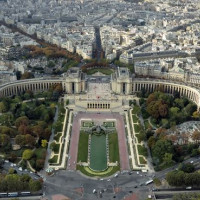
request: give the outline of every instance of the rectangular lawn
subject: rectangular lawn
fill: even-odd
[[[82,131],[81,130],[79,139],[78,152],[78,157],[77,162],[81,161],[82,162],[87,162],[88,158],[88,142],[89,134],[86,133]]]
[[[118,161],[119,164],[119,150],[118,141],[118,137],[117,133],[112,133],[108,135],[109,143],[109,156],[110,162],[114,162]]]

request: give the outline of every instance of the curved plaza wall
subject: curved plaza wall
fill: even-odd
[[[200,107],[200,92],[199,88],[195,88],[194,86],[184,84],[180,82],[174,82],[167,80],[146,79],[145,79],[134,79],[133,83],[132,84],[132,93],[139,92],[143,89],[147,91],[152,92],[159,89],[160,90],[166,93],[172,94],[176,91],[180,92],[180,96],[185,96],[192,101],[197,104],[198,110]]]
[[[56,84],[62,84],[63,86],[63,80],[58,78],[41,78],[39,79],[31,79],[21,80],[4,84],[0,86],[0,97],[16,95],[23,92],[27,90],[30,90],[34,92],[39,91],[44,91],[50,89],[51,87],[52,86]]]
[[[198,110],[200,107],[200,90],[191,85],[187,85],[183,83],[179,82],[173,82],[168,80],[144,79],[134,78],[131,84],[130,91],[129,89],[130,93],[135,93],[140,91],[143,89],[152,92],[158,89],[159,89],[166,93],[172,94],[176,91],[178,91],[179,92],[181,96],[185,96],[192,101],[197,104]],[[34,92],[39,91],[44,91],[50,89],[52,85],[58,84],[62,84],[63,90],[64,91],[66,91],[66,84],[64,80],[60,78],[40,78],[38,79],[31,79],[21,80],[4,84],[0,86],[0,97],[16,95],[23,92],[27,90],[30,90]]]

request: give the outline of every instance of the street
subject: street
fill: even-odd
[[[144,200],[148,196],[149,192],[149,187],[145,186],[145,182],[152,178],[148,177],[146,173],[141,173],[137,174],[135,170],[132,174],[127,173],[121,174],[117,177],[97,179],[89,178],[82,175],[78,172],[74,172],[70,171],[60,170],[55,175],[51,177],[47,177],[44,186],[44,192],[46,197],[51,200],[54,195],[58,194],[67,195],[65,196],[72,199],[93,200],[97,198],[108,200],[111,199],[118,199],[120,200],[129,195],[133,193],[137,194],[138,199]]]

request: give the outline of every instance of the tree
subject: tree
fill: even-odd
[[[156,119],[158,119],[160,115],[159,112],[159,110],[160,102],[156,101],[152,101],[152,102],[148,104],[147,108],[147,112]]]
[[[159,107],[159,113],[161,117],[166,117],[168,113],[168,105],[166,104],[160,104]]]
[[[192,117],[196,119],[200,118],[200,113],[198,111],[194,111],[196,112],[193,112]]]
[[[11,126],[11,125],[13,122],[14,118],[13,114],[9,113],[4,113],[6,114],[1,115],[1,123],[2,125]]]
[[[180,110],[178,107],[171,107],[170,110],[170,116],[177,116],[177,115]]]
[[[11,152],[8,156],[8,158],[11,162],[15,162],[16,161],[18,156],[17,155],[15,152]]]
[[[28,149],[24,151],[22,157],[24,160],[30,160],[32,158],[33,154],[32,150]]]
[[[138,141],[140,142],[146,140],[146,135],[144,131],[140,131],[140,132],[141,133],[137,134]]]
[[[149,148],[153,148],[156,142],[156,140],[152,135],[148,140],[148,144]]]
[[[41,137],[44,130],[43,129],[40,125],[35,125],[37,126],[34,126],[32,130],[33,130],[33,132],[36,136]]]
[[[195,168],[193,164],[191,163],[186,163],[184,164],[184,163],[179,166],[179,170],[180,170],[186,173],[191,173],[195,171]]]
[[[34,137],[29,134],[26,134],[25,137],[25,141],[28,146],[33,147],[35,145],[35,141],[36,142]]]
[[[197,106],[193,103],[189,103],[185,108],[186,113],[189,113],[187,114],[192,115],[194,111],[195,112],[197,110]]]
[[[170,153],[165,153],[164,155],[163,162],[166,163],[164,164],[168,166],[172,164],[173,163],[172,156],[174,156]]]
[[[174,151],[173,146],[171,142],[172,141],[164,140],[158,140],[152,149],[153,158],[154,157],[158,158],[158,159],[160,163],[163,161],[163,160],[165,153],[170,153],[171,155]]]
[[[45,160],[43,159],[40,159],[36,160],[36,166],[37,170],[41,170],[44,166]]]
[[[18,127],[18,131],[19,133],[24,135],[27,134],[31,133],[31,131],[30,127],[24,124],[22,124]]]
[[[11,136],[9,137],[13,137],[17,134],[16,133],[13,129],[6,126],[0,126],[0,133],[3,134]]]
[[[177,98],[173,101],[177,104],[175,105],[181,109],[184,108],[184,100],[179,98]]]
[[[51,129],[50,128],[46,128],[43,135],[42,134],[42,138],[47,139],[45,140],[49,140],[51,133]]]
[[[21,146],[24,146],[25,144],[25,136],[23,135],[17,135],[15,138],[16,145],[17,144]]]
[[[10,137],[8,135],[4,134],[0,134],[0,145],[1,147],[5,147],[10,145]]]
[[[4,161],[0,156],[0,169],[2,169],[4,162]]]
[[[10,168],[8,173],[10,174],[14,174],[16,172],[14,168]]]
[[[147,104],[147,105],[151,103],[152,101],[156,101],[156,97],[155,97],[154,93],[153,93],[149,95],[146,102]]]
[[[48,143],[47,140],[41,140],[41,145],[43,148],[47,148],[46,147]]]
[[[22,117],[17,118],[15,122],[15,125],[18,129],[20,125],[23,125],[28,126],[29,122],[29,120],[26,116],[22,116]]]
[[[5,180],[7,185],[7,190],[10,191],[17,191],[21,189],[22,189],[22,185],[21,184],[19,175],[15,174],[9,174],[5,176]]]
[[[0,112],[2,113],[7,111],[7,108],[5,104],[3,103],[5,102],[0,102]]]
[[[34,78],[34,75],[30,72],[23,72],[25,73],[21,75],[21,80],[24,79],[29,79]]]
[[[192,139],[196,142],[198,142],[200,139],[200,131],[196,130],[195,130],[192,135]]]
[[[42,186],[41,182],[38,180],[32,180],[32,178],[29,182],[29,187],[32,192],[38,191],[41,190]]]
[[[174,186],[180,186],[185,185],[185,180],[184,182],[185,178],[185,173],[182,171],[173,171],[168,173],[167,172],[166,179],[169,185]]]

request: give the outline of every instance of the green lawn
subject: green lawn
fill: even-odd
[[[132,115],[133,121],[133,123],[137,123],[138,121],[138,117],[136,115]]]
[[[54,152],[56,154],[60,153],[59,152],[60,144],[56,144]]]
[[[106,169],[107,168],[107,164],[106,147],[106,136],[104,134],[99,136],[93,134],[91,137],[90,157],[90,168],[95,171],[102,171]]]
[[[144,123],[145,129],[147,129],[151,127],[151,126],[148,121],[149,120],[145,120]]]
[[[132,114],[138,114],[138,116],[141,112],[141,110],[139,106],[136,105],[133,107]]]
[[[106,127],[115,127],[115,123],[113,122],[103,122],[103,126]]]
[[[94,122],[88,121],[90,122],[82,122],[82,126],[85,127],[90,127],[94,126]]]
[[[58,155],[55,155],[53,158],[49,159],[49,163],[57,163],[58,157]]]
[[[137,145],[138,151],[139,154],[144,156],[147,157],[148,155],[147,148],[143,145],[144,146],[140,145]]]
[[[110,75],[114,72],[113,71],[112,69],[104,68],[93,68],[88,70],[85,72],[89,75],[91,75],[97,72],[100,72],[106,75]]]
[[[141,129],[141,125],[139,124],[134,124],[134,128],[136,133],[139,133]]]
[[[145,159],[144,161],[144,158],[140,156],[139,157],[140,164],[146,164],[147,163]]]
[[[110,162],[114,162],[118,161],[119,164],[119,152],[118,141],[118,137],[117,133],[112,133],[108,135],[109,145],[109,158]]]
[[[57,133],[54,137],[54,141],[55,139],[58,143],[60,138],[62,134],[62,133]]]
[[[107,177],[112,175],[119,171],[120,171],[120,167],[118,166],[112,167],[111,171],[110,168],[110,167],[106,170],[104,174],[100,174],[94,173],[96,174],[90,173],[88,172],[84,166],[77,166],[77,170],[81,171],[82,173],[88,176],[93,177]]]
[[[78,158],[77,162],[81,161],[82,162],[87,162],[88,156],[88,142],[89,134],[85,133],[82,131],[81,130],[79,139],[78,152]]]

